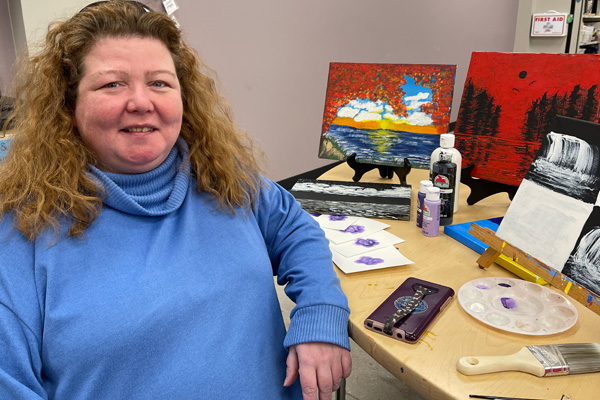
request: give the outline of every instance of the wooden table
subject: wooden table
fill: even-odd
[[[456,293],[463,284],[476,278],[491,277],[515,277],[511,273],[495,264],[485,271],[476,264],[479,254],[444,234],[441,227],[439,237],[426,238],[416,226],[416,197],[420,180],[428,178],[428,171],[414,169],[408,176],[408,183],[412,185],[412,213],[410,221],[384,221],[392,226],[387,230],[406,240],[397,246],[401,253],[413,261],[412,265],[348,274],[336,268],[342,287],[348,298],[351,311],[349,328],[352,339],[385,368],[427,399],[468,399],[469,394],[478,394],[556,400],[590,400],[600,398],[600,373],[547,377],[541,378],[521,372],[506,372],[466,377],[456,370],[456,362],[461,356],[476,355],[505,355],[514,353],[525,346],[561,343],[600,342],[600,316],[573,300],[579,316],[576,325],[565,332],[547,336],[520,335],[495,329],[475,319],[465,312],[456,299],[445,309],[416,344],[404,343],[365,329],[363,323],[366,317],[408,277],[415,277],[452,287]],[[461,185],[459,211],[454,217],[454,223],[458,223],[503,216],[510,202],[506,193],[495,194],[471,206],[465,204],[470,188]],[[350,181],[354,172],[345,163],[325,173],[319,179]],[[379,171],[373,170],[362,177],[361,182],[398,183],[397,177],[391,180],[379,178]]]

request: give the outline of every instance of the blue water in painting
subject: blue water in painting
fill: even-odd
[[[326,135],[333,138],[348,156],[357,153],[357,161],[365,163],[372,163],[394,165],[402,165],[404,158],[408,158],[413,167],[429,168],[431,154],[439,145],[440,135],[387,130],[382,129],[376,130],[366,130],[340,125],[331,125]]]

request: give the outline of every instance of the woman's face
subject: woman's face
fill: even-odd
[[[183,107],[180,87],[173,60],[166,46],[158,39],[134,37],[109,37],[97,41],[83,60],[83,75],[79,85],[74,118],[75,124],[84,142],[100,158],[98,168],[108,172],[132,174],[146,172],[160,165],[166,158],[178,138],[182,122]]]

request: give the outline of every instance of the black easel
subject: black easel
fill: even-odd
[[[352,178],[354,182],[358,182],[366,172],[376,168],[379,170],[380,176],[382,178],[392,179],[395,172],[398,177],[402,186],[408,186],[406,180],[407,175],[410,173],[412,167],[407,157],[404,160],[403,166],[399,167],[373,164],[360,163],[356,161],[356,155],[355,153],[347,157],[346,161],[351,168],[356,172]]]
[[[512,200],[519,186],[514,186],[506,184],[494,182],[482,179],[472,177],[471,174],[474,168],[474,164],[470,164],[461,169],[461,183],[467,185],[471,190],[471,192],[467,199],[467,204],[472,205],[485,198],[497,193],[506,192],[508,193],[510,200]]]

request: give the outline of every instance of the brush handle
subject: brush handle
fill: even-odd
[[[460,358],[457,363],[457,370],[465,375],[474,375],[506,371],[519,371],[529,373],[542,378],[545,374],[545,368],[531,352],[525,347],[514,354],[503,356],[469,356]]]

